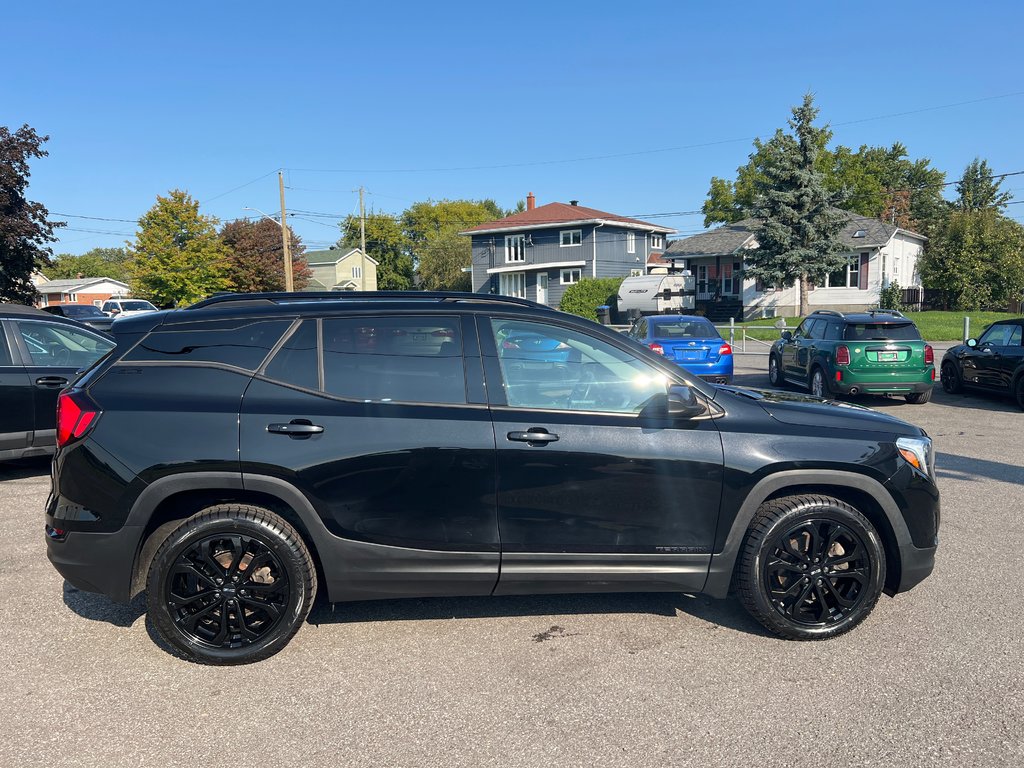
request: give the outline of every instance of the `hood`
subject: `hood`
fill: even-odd
[[[719,386],[719,390],[735,397],[742,397],[755,402],[771,417],[777,421],[790,425],[814,427],[825,429],[841,429],[880,432],[891,434],[917,436],[924,433],[920,428],[882,412],[845,402],[820,399],[812,396],[783,391],[728,386]]]

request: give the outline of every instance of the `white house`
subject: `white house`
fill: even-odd
[[[748,219],[670,243],[663,258],[677,265],[683,261],[696,277],[698,309],[717,319],[726,319],[730,316],[746,319],[797,315],[799,311],[799,288],[795,285],[778,289],[763,285],[757,280],[740,278],[744,251],[758,247],[754,234],[760,222]],[[918,263],[927,239],[923,235],[877,220],[846,211],[848,222],[839,237],[849,250],[847,266],[828,276],[822,285],[813,285],[808,298],[811,309],[826,308],[842,311],[859,311],[877,306],[881,290],[896,281],[903,288],[921,286]]]
[[[312,273],[311,281],[305,290],[312,291],[377,291],[377,272],[378,262],[362,252],[359,248],[333,249],[327,250],[306,252],[305,256]]]
[[[71,279],[48,280],[40,275],[38,280],[34,275],[34,281],[40,297],[38,303],[40,307],[64,303],[93,305],[100,306],[103,302],[112,298],[129,296],[130,292],[128,284],[111,278],[101,277],[86,277]]]

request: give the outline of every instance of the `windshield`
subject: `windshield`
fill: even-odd
[[[920,334],[916,326],[912,323],[856,323],[846,325],[844,339],[851,341],[876,341],[899,340],[921,340]]]
[[[668,339],[679,338],[720,339],[720,335],[716,329],[709,321],[701,319],[686,320],[680,319],[671,321],[663,320],[651,321],[651,338]]]
[[[122,311],[143,311],[147,310],[156,311],[156,307],[148,301],[140,300],[134,300],[132,301],[124,301],[120,302],[120,307]]]
[[[97,307],[89,305],[65,305],[63,311],[65,316],[74,318],[81,317],[86,317],[103,316],[103,314]]]

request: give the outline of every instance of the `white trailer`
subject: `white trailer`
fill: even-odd
[[[695,279],[691,274],[650,275],[629,277],[622,281],[618,294],[618,311],[622,317],[636,310],[642,315],[692,312],[695,308]]]

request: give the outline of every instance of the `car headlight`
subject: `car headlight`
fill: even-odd
[[[926,437],[902,437],[897,439],[896,444],[898,451],[905,461],[922,473],[929,477],[933,477],[933,451],[931,438]]]

